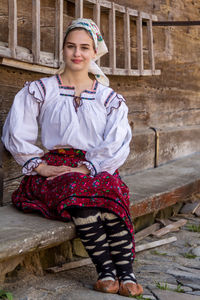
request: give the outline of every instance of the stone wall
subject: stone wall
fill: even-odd
[[[157,129],[159,137],[159,143],[158,164],[162,164],[174,159],[185,156],[200,150],[200,119],[199,115],[200,107],[200,64],[199,60],[200,54],[200,26],[186,26],[182,27],[153,27],[156,69],[161,69],[161,76],[136,77],[126,76],[110,76],[110,86],[126,98],[129,109],[129,119],[133,132],[133,139],[131,145],[131,152],[127,161],[120,170],[122,175],[128,174],[149,168],[153,168],[155,163],[155,133],[151,126]],[[156,0],[152,1],[142,0],[115,0],[116,3],[146,12],[156,14],[159,21],[174,20],[199,20],[200,3],[198,0]],[[0,65],[0,125],[1,128],[14,96],[26,81],[37,79],[46,75],[8,67]],[[54,28],[54,0],[43,0],[41,6],[41,51],[52,51],[54,44],[52,37]],[[31,39],[31,25],[30,21],[31,10],[27,9],[31,5],[31,0],[18,1],[19,6],[18,15],[19,46],[30,47]],[[18,185],[20,168],[12,161],[7,153],[4,162],[5,202],[9,201],[11,191]],[[117,21],[117,66],[122,68],[124,63],[123,48],[123,40],[122,21],[120,17]],[[3,4],[0,8],[0,41],[7,41],[8,32],[7,25],[7,0],[2,0]],[[65,1],[64,29],[74,14],[74,4]],[[132,67],[136,66],[136,50],[135,27],[131,26]],[[102,12],[102,33],[108,42],[108,15]],[[92,17],[92,9],[85,9],[83,14],[87,17]],[[108,65],[109,54],[101,61],[104,66]],[[144,52],[147,53],[146,42],[146,31],[144,28]]]

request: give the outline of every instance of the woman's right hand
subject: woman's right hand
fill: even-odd
[[[38,165],[38,167],[33,170],[35,171],[40,175],[48,178],[49,177],[51,178],[59,176],[65,173],[67,173],[72,172],[72,168],[68,166],[53,166],[42,163]]]

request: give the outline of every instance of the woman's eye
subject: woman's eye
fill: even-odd
[[[88,50],[90,48],[86,47],[82,47],[83,50]]]

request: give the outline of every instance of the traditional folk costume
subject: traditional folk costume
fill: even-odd
[[[73,219],[78,233],[84,245],[95,265],[100,279],[106,279],[115,280],[116,276],[123,281],[136,281],[131,269],[134,256],[134,248],[133,229],[129,209],[129,189],[121,179],[117,170],[125,161],[129,153],[129,145],[132,136],[127,116],[128,110],[123,97],[108,87],[108,79],[93,60],[90,70],[96,77],[91,90],[84,90],[80,96],[80,103],[76,101],[75,90],[73,86],[64,86],[61,77],[57,75],[26,83],[23,89],[18,92],[6,120],[3,130],[2,141],[18,163],[23,166],[22,170],[24,177],[19,187],[12,195],[12,201],[15,207],[25,212],[40,212],[45,218],[67,221]],[[85,164],[90,171],[89,175],[75,172],[67,173],[50,180],[36,173],[34,169],[42,162],[54,166],[68,166],[75,167]],[[76,27],[82,27],[89,31],[94,40],[97,53],[96,59],[106,53],[107,49],[97,26],[89,19],[77,19],[68,27],[67,32]],[[45,154],[42,149],[35,145],[38,133],[38,122],[41,129],[41,136],[42,144],[48,150]]]

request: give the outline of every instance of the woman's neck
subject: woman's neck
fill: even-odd
[[[61,75],[62,80],[64,85],[66,85],[73,86],[78,89],[91,89],[93,82],[88,75],[88,72],[71,72],[68,70],[64,70],[64,71]]]

